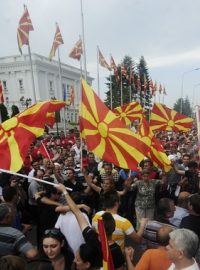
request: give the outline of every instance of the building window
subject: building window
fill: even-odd
[[[3,88],[5,92],[8,92],[7,83],[7,81],[3,81]]]
[[[23,81],[22,79],[19,79],[18,82],[20,92],[23,93],[24,92],[24,88]]]
[[[54,85],[53,81],[49,81],[49,94],[50,98],[55,96],[54,89]]]

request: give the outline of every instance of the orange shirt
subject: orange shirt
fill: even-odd
[[[142,256],[135,268],[135,270],[164,270],[168,269],[171,264],[171,262],[168,256],[167,251],[167,250],[161,247],[156,248],[158,249],[150,249],[146,251],[145,252]]]

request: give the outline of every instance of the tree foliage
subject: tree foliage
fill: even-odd
[[[179,98],[175,103],[173,107],[174,110],[181,113],[181,99],[182,101],[182,114],[186,115],[190,117],[192,116],[192,108],[188,97],[185,98],[187,99],[183,99]]]
[[[123,76],[121,73],[121,64],[117,66],[117,69],[119,76],[118,80],[115,75],[107,78],[107,84],[108,90],[106,94],[105,104],[110,108],[114,108],[120,106],[121,106],[121,89],[122,89],[123,101],[122,103],[125,104],[138,100],[141,104],[145,111],[148,120],[148,118],[152,104],[151,103],[151,98],[152,98],[150,86],[150,81],[149,74],[146,61],[143,56],[140,59],[139,63],[136,65],[130,56],[125,56],[122,63],[125,67],[127,71],[127,76]],[[111,98],[110,94],[111,84],[112,86],[112,107],[111,104]]]

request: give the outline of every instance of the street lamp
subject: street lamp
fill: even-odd
[[[195,90],[199,85],[200,87],[200,83],[196,84],[195,84],[193,88],[192,99],[192,108],[196,107],[195,106],[194,104],[195,100]]]
[[[181,89],[181,98],[180,109],[180,113],[182,113],[183,109],[183,88],[184,78],[185,74],[190,73],[194,71],[200,70],[200,68],[196,68],[185,72],[182,74]]]

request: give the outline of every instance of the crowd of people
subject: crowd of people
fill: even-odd
[[[108,162],[101,160],[88,150],[84,142],[80,137],[79,131],[75,128],[66,133],[62,131],[56,135],[49,133],[35,141],[30,147],[22,168],[19,173],[25,176],[17,176],[0,172],[0,270],[17,269],[52,269],[56,270],[81,269],[102,269],[103,256],[98,226],[99,220],[103,220],[114,269],[168,270],[183,269],[191,270],[199,269],[200,257],[199,241],[200,235],[200,162],[198,153],[197,132],[193,129],[187,133],[160,132],[155,133],[172,164],[170,171],[166,172],[161,168],[155,167],[151,159],[145,158],[140,163],[135,171],[119,168]],[[142,256],[135,256],[136,249],[142,250]],[[49,183],[37,182],[34,178],[47,181]]]

